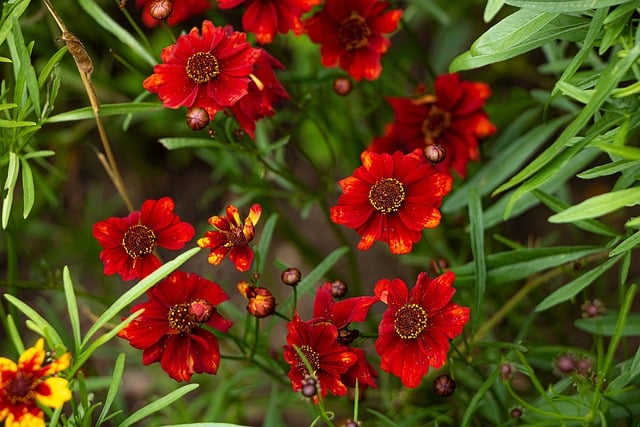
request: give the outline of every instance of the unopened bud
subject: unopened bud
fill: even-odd
[[[285,284],[289,286],[296,286],[301,279],[301,274],[300,270],[294,267],[291,267],[284,270],[281,275],[281,281]]]
[[[339,77],[334,80],[333,85],[333,89],[335,93],[341,96],[346,96],[351,92],[352,88],[352,84],[350,79],[346,77]]]
[[[253,287],[252,297],[249,300],[247,307],[247,311],[256,318],[264,318],[274,313],[276,304],[275,299],[269,290],[263,287]]]
[[[152,0],[149,5],[149,12],[152,17],[157,20],[164,20],[168,18],[171,14],[173,10],[173,4],[171,0]]]
[[[344,297],[346,294],[348,286],[347,285],[344,281],[338,279],[331,282],[331,291],[332,297],[338,299]]]
[[[197,131],[204,129],[208,125],[210,121],[209,115],[205,109],[201,107],[196,106],[188,109],[186,116],[186,120],[188,125],[192,130]]]
[[[437,394],[442,397],[448,397],[452,395],[455,391],[456,385],[455,381],[448,375],[441,375],[434,379],[433,388],[436,393]]]
[[[308,376],[303,380],[303,385],[301,390],[301,394],[305,397],[312,398],[318,394],[318,386],[317,381],[314,377]]]
[[[196,299],[190,303],[189,309],[189,313],[197,323],[206,323],[210,320],[212,315],[214,311],[214,307],[205,300],[203,299]]]
[[[359,337],[359,331],[354,329],[355,330],[349,330],[345,328],[338,331],[338,335],[337,342],[342,345],[350,345],[355,339]]]
[[[513,418],[518,418],[522,417],[523,413],[523,409],[519,407],[515,407],[510,410],[510,416]]]
[[[446,149],[442,145],[436,144],[432,144],[425,147],[424,151],[426,158],[430,161],[432,165],[438,164],[445,160],[446,156]]]

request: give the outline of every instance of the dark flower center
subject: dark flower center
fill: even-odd
[[[34,395],[33,391],[39,382],[33,380],[33,378],[24,376],[19,372],[18,372],[15,379],[6,385],[6,395],[12,404],[25,403],[34,400]]]
[[[377,210],[385,214],[398,211],[405,198],[405,193],[404,188],[401,182],[394,178],[384,178],[379,180],[370,188],[368,198],[372,206]]]
[[[170,307],[168,316],[169,327],[182,333],[190,333],[192,329],[198,325],[198,323],[192,311],[190,302],[183,304],[177,304]]]
[[[220,73],[219,63],[215,56],[208,52],[197,52],[188,59],[186,66],[186,71],[189,78],[196,84],[205,83],[217,77]]]
[[[395,330],[402,339],[416,339],[427,326],[427,314],[423,308],[416,304],[407,304],[399,309],[395,314],[394,325]]]
[[[247,246],[247,240],[243,232],[243,229],[239,227],[236,227],[227,232],[226,231],[227,242],[224,246],[230,247]]]
[[[444,131],[450,127],[451,121],[451,113],[434,105],[430,109],[429,113],[422,125],[422,129],[426,143],[433,143]]]
[[[140,224],[131,227],[126,231],[123,237],[122,244],[126,253],[132,258],[139,258],[152,253],[156,242],[156,237],[153,230],[144,225]]]
[[[353,15],[342,22],[338,31],[338,36],[341,43],[345,46],[346,50],[350,50],[360,48],[368,44],[368,38],[371,34],[371,31],[367,25],[365,19],[357,15]]]
[[[302,345],[299,349],[305,357],[309,363],[312,368],[314,374],[320,367],[320,358],[318,353],[314,349],[307,345]],[[300,371],[305,375],[312,375],[307,370],[304,360],[298,356],[298,361],[297,366]]]

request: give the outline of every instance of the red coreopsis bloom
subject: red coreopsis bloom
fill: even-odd
[[[252,248],[247,245],[255,237],[255,227],[261,215],[261,205],[255,204],[250,208],[250,212],[243,224],[238,210],[235,206],[229,205],[226,209],[226,217],[220,216],[212,216],[208,222],[217,230],[206,232],[204,237],[200,238],[197,242],[198,246],[202,248],[210,248],[210,253],[208,257],[208,262],[214,265],[219,265],[227,254],[236,267],[237,270],[242,272],[246,271],[250,268],[254,258],[254,254]]]
[[[392,253],[399,254],[411,252],[413,244],[420,240],[423,228],[434,228],[439,224],[441,215],[438,209],[442,202],[442,198],[451,190],[452,178],[447,174],[439,172],[425,160],[421,149],[406,155],[399,151],[392,154],[364,151],[361,156],[362,166],[355,170],[352,176],[338,182],[343,192],[336,205],[330,209],[331,221],[355,229],[362,237],[358,245],[358,249],[365,250],[370,248],[375,240],[379,240],[388,244]]]
[[[398,377],[406,387],[417,387],[430,367],[439,368],[444,365],[450,345],[449,340],[459,335],[469,318],[469,308],[450,302],[456,290],[452,286],[455,275],[449,271],[431,280],[426,273],[420,273],[415,286],[409,292],[405,283],[399,279],[384,279],[377,282],[374,291],[377,297],[388,306],[379,325],[379,336],[376,341],[376,349],[381,358],[381,367],[385,372],[389,372]]]
[[[305,377],[312,375],[318,379],[322,396],[326,396],[328,391],[337,396],[345,395],[348,390],[340,378],[357,360],[357,356],[345,346],[337,344],[338,330],[333,324],[326,322],[315,323],[311,322],[302,322],[296,312],[292,321],[287,324],[288,332],[286,339],[287,343],[284,347],[284,358],[291,366],[288,376],[289,376],[294,391],[299,391],[303,386]],[[298,348],[305,356],[314,372],[309,372],[303,360],[293,348]]]
[[[255,134],[256,122],[260,119],[267,116],[272,116],[276,113],[272,105],[283,99],[288,99],[288,94],[277,78],[274,72],[274,68],[281,69],[285,67],[275,58],[263,50],[258,60],[255,65],[248,88],[248,93],[229,109],[238,122],[244,130],[251,138],[255,138]]]
[[[192,17],[203,13],[212,7],[210,0],[171,0],[172,7],[171,12],[166,20],[169,26],[174,26]],[[143,23],[148,27],[153,27],[159,24],[162,21],[154,18],[150,12],[150,7],[154,0],[136,0],[136,5],[139,9],[143,9],[142,18]]]
[[[248,32],[254,33],[259,43],[264,44],[271,43],[274,37],[277,33],[286,34],[289,30],[293,30],[296,35],[301,34],[303,27],[300,19],[301,15],[308,11],[315,5],[319,4],[322,0],[218,0],[218,7],[221,9],[230,9],[245,4],[246,6],[242,21],[243,29]]]
[[[321,45],[322,64],[327,67],[339,66],[350,74],[354,79],[359,80],[363,79],[374,80],[380,76],[382,70],[381,57],[390,46],[390,40],[382,35],[395,31],[402,14],[402,10],[388,10],[389,3],[377,0],[327,0],[322,10],[317,12],[303,22],[306,30],[311,40]]]
[[[157,93],[164,106],[169,108],[190,107],[204,107],[211,119],[219,111],[234,104],[248,92],[249,76],[260,54],[260,49],[254,49],[246,41],[246,34],[238,32],[228,32],[222,27],[215,27],[212,22],[205,20],[202,25],[202,34],[194,27],[189,33],[179,37],[174,45],[164,48],[161,54],[162,63],[154,66],[154,73],[143,82],[144,88],[153,93]]]
[[[460,80],[457,73],[438,76],[435,81],[435,95],[423,94],[415,98],[388,98],[387,102],[394,108],[394,123],[387,128],[384,136],[374,139],[370,151],[391,153],[398,150],[408,153],[418,148],[424,150],[427,145],[438,144],[445,148],[446,155],[443,161],[437,166],[439,170],[446,171],[451,168],[464,178],[469,160],[477,161],[479,157],[478,148],[478,139],[492,135],[495,131],[495,127],[489,120],[484,108],[485,101],[491,94],[490,88],[485,83]]]
[[[52,362],[43,364],[45,360],[44,341],[41,337],[32,348],[27,349],[20,356],[17,364],[8,358],[0,357],[0,422],[4,421],[5,427],[45,427],[44,414],[38,404],[53,408],[58,408],[71,399],[71,393],[68,387],[68,381],[54,375],[68,368],[70,361],[70,354],[66,353]]]
[[[146,292],[149,300],[131,308],[132,313],[144,308],[144,313],[137,317],[118,334],[121,338],[127,339],[132,346],[143,350],[143,364],[148,365],[155,362],[160,362],[162,368],[176,381],[189,381],[193,373],[205,373],[216,374],[220,361],[220,356],[217,338],[213,333],[203,327],[203,324],[226,334],[232,323],[221,316],[215,307],[230,298],[219,285],[195,274],[176,271]]]
[[[338,328],[337,344],[346,345],[348,349],[356,355],[357,361],[341,376],[341,380],[347,387],[355,387],[357,382],[360,388],[372,387],[377,388],[375,381],[377,374],[374,369],[367,361],[365,351],[349,346],[359,335],[359,331],[347,329],[351,322],[365,322],[370,307],[378,301],[377,297],[371,296],[352,297],[337,302],[332,299],[332,283],[326,282],[318,289],[314,302],[312,323],[324,323],[329,322]]]
[[[173,213],[174,203],[170,197],[164,197],[158,200],[148,200],[144,202],[140,211],[133,212],[126,217],[111,217],[103,221],[97,222],[93,227],[93,236],[103,248],[100,254],[100,258],[104,264],[104,275],[120,274],[125,281],[143,278],[151,273],[160,266],[161,262],[153,253],[156,246],[174,250],[180,249],[193,238],[195,231],[192,225],[180,220],[180,217]]]

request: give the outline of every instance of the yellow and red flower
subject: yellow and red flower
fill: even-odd
[[[19,358],[17,364],[8,358],[0,357],[0,422],[4,421],[5,427],[45,427],[43,410],[37,405],[42,405],[52,408],[58,408],[71,399],[71,393],[68,387],[68,380],[55,375],[69,367],[71,357],[69,353],[64,354],[50,363],[45,363],[44,339],[39,338],[34,347],[27,349]]]
[[[161,262],[153,253],[155,246],[173,250],[179,250],[194,237],[195,230],[189,223],[181,221],[179,216],[174,214],[174,201],[168,197],[164,197],[158,200],[146,200],[143,204],[141,210],[133,212],[126,217],[112,217],[94,224],[92,232],[94,237],[103,248],[100,254],[100,259],[104,262],[104,275],[120,274],[125,281],[144,278],[160,266]]]
[[[172,0],[171,2],[172,8],[167,20],[168,25],[174,26],[192,17],[203,13],[212,7],[210,0]],[[142,18],[143,23],[148,27],[154,27],[160,23],[161,21],[153,17],[150,12],[150,8],[154,0],[136,0],[136,5],[139,9],[143,9]]]
[[[189,381],[193,373],[203,373],[216,374],[220,363],[220,357],[218,341],[215,335],[202,325],[226,333],[233,323],[223,318],[217,311],[216,306],[230,298],[219,285],[195,274],[176,271],[148,291],[148,301],[136,305],[131,309],[132,313],[144,308],[144,312],[117,334],[122,338],[127,339],[132,346],[143,350],[143,364],[148,365],[159,361],[162,367],[175,381]]]
[[[261,215],[261,206],[255,203],[250,209],[249,214],[243,224],[238,210],[234,205],[229,205],[226,209],[226,217],[222,216],[214,216],[210,218],[208,222],[217,230],[213,231],[207,231],[204,236],[197,241],[198,246],[202,248],[210,248],[210,253],[208,257],[208,263],[215,265],[219,265],[228,253],[230,259],[234,264],[237,270],[243,272],[249,270],[254,258],[254,253],[252,249],[248,244],[255,236],[255,227]]]
[[[402,14],[402,10],[388,10],[389,3],[378,0],[327,0],[322,10],[317,12],[303,22],[307,33],[312,41],[321,45],[322,64],[327,67],[339,66],[350,74],[354,79],[359,80],[363,79],[374,80],[380,76],[382,69],[380,61],[382,56],[390,46],[390,40],[382,35],[395,31]]]
[[[452,286],[455,275],[449,271],[431,280],[426,273],[420,273],[415,286],[409,292],[405,283],[399,279],[384,279],[377,282],[374,291],[377,297],[388,306],[378,327],[379,336],[376,341],[376,350],[381,358],[381,369],[398,377],[406,387],[414,388],[420,384],[422,377],[426,375],[430,367],[439,368],[444,365],[450,345],[448,341],[459,335],[469,318],[469,308],[450,302],[456,290]]]
[[[326,282],[317,290],[313,307],[313,318],[311,323],[332,323],[338,330],[337,344],[348,346],[348,350],[356,355],[357,361],[341,376],[341,380],[347,387],[355,387],[357,383],[360,388],[372,387],[377,388],[375,379],[378,375],[374,368],[367,361],[365,351],[349,345],[359,336],[358,330],[348,328],[351,322],[361,322],[365,321],[370,308],[378,299],[374,296],[364,296],[347,298],[340,301],[334,301],[332,295],[332,283]]]
[[[460,80],[457,73],[438,76],[435,81],[435,94],[421,94],[413,98],[388,98],[387,102],[394,108],[394,122],[386,128],[384,136],[376,138],[369,149],[371,151],[392,153],[397,150],[408,153],[418,148],[424,150],[428,145],[439,144],[447,151],[443,161],[437,165],[438,170],[447,171],[451,168],[461,176],[465,177],[468,160],[479,160],[478,139],[492,135],[496,131],[495,127],[489,120],[484,108],[485,101],[491,94],[490,88],[485,83]]]
[[[157,94],[165,107],[173,108],[198,106],[205,109],[212,120],[217,112],[234,104],[248,93],[249,77],[261,51],[250,46],[244,33],[227,31],[222,27],[216,27],[211,21],[205,20],[202,25],[202,34],[194,27],[189,33],[179,37],[174,45],[164,48],[161,54],[162,63],[154,66],[154,73],[143,82],[144,89]]]
[[[251,138],[255,138],[255,134],[256,122],[262,118],[268,116],[272,116],[276,113],[272,105],[283,99],[288,99],[288,94],[277,78],[274,72],[274,68],[281,69],[285,67],[275,58],[263,50],[258,60],[255,65],[248,88],[248,93],[236,103],[228,108],[244,130]]]
[[[243,29],[248,32],[254,33],[259,43],[264,44],[271,43],[274,37],[277,33],[286,34],[289,30],[293,30],[296,35],[301,34],[303,27],[300,19],[301,15],[308,11],[315,5],[319,4],[322,0],[218,0],[218,7],[221,9],[230,9],[245,4],[246,8],[242,20]]]
[[[361,156],[362,166],[355,170],[352,176],[338,182],[343,192],[336,205],[330,209],[330,217],[333,222],[355,229],[362,237],[357,249],[368,250],[377,239],[388,244],[392,253],[399,254],[411,252],[413,245],[421,239],[423,228],[435,228],[440,223],[441,215],[438,209],[442,202],[442,198],[451,190],[452,178],[447,174],[439,172],[425,160],[422,150],[416,150],[408,155],[398,151],[392,154],[364,151]]]
[[[303,387],[305,378],[309,376],[315,376],[319,381],[322,397],[326,396],[329,390],[333,395],[340,396],[347,394],[347,388],[340,378],[357,360],[357,356],[347,347],[337,343],[338,331],[334,324],[326,322],[302,322],[296,312],[292,321],[287,324],[288,333],[286,339],[287,343],[284,347],[284,360],[292,366],[288,374],[294,391],[298,391]],[[310,364],[313,372],[309,372],[303,360],[298,354],[294,347],[298,348]]]

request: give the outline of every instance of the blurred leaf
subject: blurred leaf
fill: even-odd
[[[484,244],[484,234],[482,204],[480,198],[476,190],[472,190],[470,194],[469,211],[471,248],[473,256],[475,283],[475,305],[472,311],[472,335],[478,327],[480,316],[484,311],[484,296],[486,288],[487,269],[486,264]]]
[[[103,407],[99,416],[96,422],[96,427],[100,426],[106,419],[112,404],[117,396],[119,387],[122,379],[125,363],[125,354],[121,353],[118,356],[114,365],[113,372],[110,383],[106,398],[105,399]]]
[[[549,222],[556,223],[572,222],[584,219],[597,217],[627,206],[633,206],[640,203],[640,187],[631,188],[602,194],[590,198],[561,212],[549,217]]]
[[[579,318],[574,321],[574,325],[579,329],[588,333],[596,335],[608,336],[609,337],[614,335],[617,321],[618,319],[618,313],[605,313],[599,317],[593,318]],[[622,332],[622,336],[640,336],[640,314],[629,314],[626,324]]]
[[[618,233],[612,228],[601,222],[594,219],[583,220],[574,222],[573,225],[593,233],[614,237],[618,236]],[[566,209],[571,205],[558,199],[549,194],[536,189],[534,189],[532,193],[548,207],[555,212],[558,212]]]
[[[561,247],[519,249],[506,252],[491,254],[486,257],[487,283],[496,284],[517,281],[548,269],[568,263],[602,251],[602,247],[592,246],[565,246]],[[456,283],[460,284],[470,281],[475,281],[473,262],[460,266],[452,267],[452,271],[456,274]]]
[[[506,3],[510,5],[522,8],[548,12],[562,12],[560,13],[589,11],[595,8],[602,8],[606,7],[630,2],[631,0],[546,0],[506,0]]]
[[[221,148],[228,148],[229,146],[225,144],[219,142],[210,138],[186,137],[171,137],[167,138],[162,138],[158,141],[169,150],[181,149],[186,148],[210,148],[214,147]]]
[[[189,384],[183,386],[176,390],[146,405],[132,414],[121,423],[120,422],[119,427],[127,427],[143,419],[151,414],[164,408],[188,393],[199,387],[199,384]]]
[[[30,165],[24,157],[20,159],[22,167],[22,180],[23,202],[23,218],[26,219],[31,211],[33,207],[35,200],[35,189],[32,171]]]
[[[640,230],[634,234],[626,239],[613,249],[609,254],[610,257],[620,254],[627,251],[631,250],[640,244]]]
[[[550,41],[559,39],[573,41],[578,41],[583,39],[590,21],[581,17],[521,9],[507,17],[492,27],[478,38],[472,45],[470,50],[455,58],[450,65],[451,72],[471,69],[506,60],[530,51],[545,44]]]
[[[609,13],[605,21],[605,31],[599,46],[598,54],[601,55],[605,53],[608,49],[618,42],[618,38],[627,25],[629,20],[633,14],[637,5],[634,1],[630,3],[624,4],[619,6]]]
[[[537,305],[535,309],[536,312],[540,312],[548,309],[558,304],[566,301],[572,298],[589,285],[601,275],[614,265],[619,260],[620,255],[609,260],[603,264],[587,272],[556,290]]]
[[[30,3],[31,0],[20,0],[12,4],[8,3],[4,3],[3,7],[3,17],[7,17],[2,23],[0,27],[0,44],[1,46],[11,31],[14,17],[19,18],[24,12]]]
[[[16,326],[13,317],[9,314],[4,325],[6,325],[6,332],[18,354],[24,353],[25,349],[24,344],[22,340],[21,335]]]
[[[3,200],[2,211],[2,228],[6,229],[8,223],[11,210],[13,203],[14,193],[20,166],[18,154],[11,152],[9,154],[9,159],[7,176],[4,187],[6,194]]]
[[[600,142],[596,142],[592,145],[607,153],[616,155],[624,159],[631,160],[640,160],[640,148],[636,147],[632,147],[624,145],[617,145],[606,143]]]
[[[102,104],[100,107],[100,116],[102,117],[116,115],[120,115],[156,111],[162,109],[162,105],[157,103],[143,102],[138,103],[129,103],[107,104]],[[70,111],[69,111],[52,116],[44,120],[45,123],[52,123],[74,121],[94,118],[94,113],[92,107],[85,107]]]
[[[111,33],[130,49],[138,55],[142,59],[146,61],[152,68],[158,61],[126,30],[122,27],[107,14],[96,4],[94,0],[78,0],[81,7],[95,20],[97,24]]]
[[[221,423],[214,422],[212,423],[197,423],[181,424],[163,425],[159,427],[249,427],[249,426],[237,424]]]
[[[14,46],[18,55],[20,66],[18,72],[25,78],[27,90],[29,95],[29,100],[31,101],[37,117],[41,117],[41,109],[39,87],[35,71],[31,63],[31,56],[23,37],[17,15],[13,15],[12,33],[13,39],[15,43]]]
[[[275,229],[278,219],[278,214],[273,212],[266,221],[263,228],[260,237],[260,241],[258,245],[257,251],[259,255],[256,264],[256,270],[259,272],[263,272],[265,266],[267,253],[270,246]]]
[[[471,400],[466,407],[464,413],[463,418],[461,423],[461,427],[465,427],[470,426],[473,420],[472,417],[474,411],[481,405],[484,400],[484,396],[488,391],[494,384],[498,377],[500,373],[499,369],[494,368],[491,373],[473,396]]]
[[[485,23],[493,19],[503,6],[505,4],[505,0],[488,0],[484,10],[483,19]]]
[[[27,304],[19,299],[9,294],[4,294],[5,298],[27,317],[30,321],[34,323],[38,330],[42,332],[47,331],[53,341],[52,346],[64,346],[62,339],[49,322]]]
[[[639,346],[633,359],[621,364],[622,366],[620,375],[612,380],[607,386],[606,391],[608,393],[614,393],[617,391],[622,389],[637,376],[640,375],[640,346]],[[631,314],[629,317],[630,323],[636,325],[640,325],[640,317],[634,321],[631,317],[638,316]],[[640,326],[639,328],[638,334],[640,334]],[[585,318],[580,320],[586,320]]]

